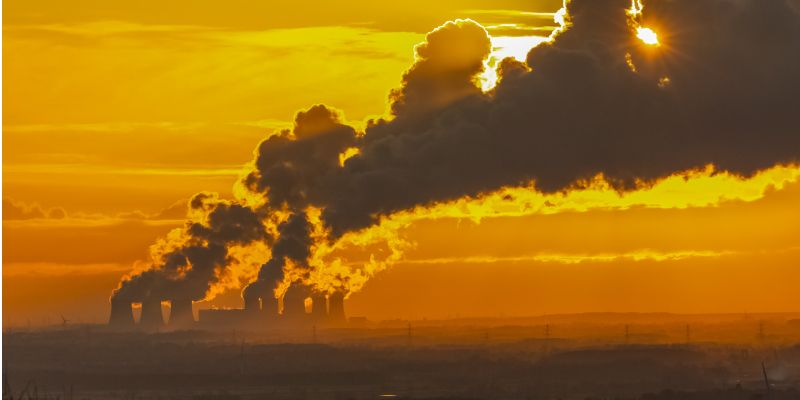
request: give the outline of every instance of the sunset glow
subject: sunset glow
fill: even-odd
[[[380,1],[4,0],[3,9],[2,400],[189,400],[474,399],[779,400],[796,398],[800,390],[800,12],[797,0],[445,0]]]
[[[474,290],[514,306],[508,315],[626,310],[630,293],[658,292],[638,299],[642,310],[677,312],[796,311],[788,294],[800,271],[788,267],[798,258],[800,168],[786,120],[794,100],[774,95],[792,86],[762,71],[795,71],[777,43],[759,49],[767,56],[759,66],[726,67],[744,53],[727,49],[729,39],[701,21],[682,22],[696,15],[682,5],[551,0],[536,2],[413,2],[409,5],[321,4],[299,11],[293,5],[251,4],[240,8],[180,1],[173,8],[149,2],[109,8],[86,4],[69,7],[54,0],[8,1],[4,26],[4,109],[3,144],[5,325],[41,324],[61,313],[94,322],[108,321],[109,299],[120,292],[138,308],[150,296],[167,303],[179,292],[196,310],[242,306],[245,288],[259,283],[278,300],[294,285],[325,296],[343,295],[353,313],[375,319],[490,314],[494,311],[458,305],[454,295]],[[387,306],[415,279],[442,289],[419,294],[435,304],[424,310]],[[748,283],[777,287],[759,296],[739,296],[758,291]],[[525,297],[518,285],[545,293],[541,298]],[[718,29],[773,29],[729,23]],[[548,288],[541,272],[562,285],[557,292]],[[592,290],[575,270],[598,281]],[[670,278],[661,288],[652,270]],[[686,289],[687,300],[666,296]]]

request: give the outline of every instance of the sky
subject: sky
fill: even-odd
[[[20,0],[3,2],[3,326],[55,323],[61,314],[75,321],[106,322],[111,292],[123,276],[151,267],[154,243],[184,226],[189,199],[201,192],[217,192],[224,201],[246,202],[236,187],[249,173],[266,182],[271,197],[277,190],[258,161],[267,151],[258,143],[288,128],[290,137],[303,139],[296,113],[319,103],[337,109],[335,130],[348,125],[361,133],[370,118],[402,121],[417,110],[417,98],[438,95],[420,91],[445,75],[428,75],[440,50],[451,60],[462,56],[455,49],[471,49],[473,39],[439,49],[431,32],[449,20],[470,18],[491,34],[489,60],[466,78],[488,93],[497,78],[492,72],[501,57],[512,56],[525,63],[529,48],[545,41],[560,24],[553,20],[561,1],[459,1],[386,3],[313,2],[306,7],[242,1],[129,2]],[[800,277],[800,168],[782,153],[772,159],[753,157],[753,166],[740,167],[733,152],[682,168],[654,156],[652,163],[670,165],[669,170],[646,169],[635,187],[591,180],[559,187],[564,178],[533,174],[542,186],[466,183],[444,193],[364,204],[387,218],[363,224],[338,222],[324,213],[319,218],[350,233],[364,227],[379,239],[359,247],[359,237],[343,235],[336,262],[368,269],[367,278],[352,287],[347,302],[348,314],[372,319],[507,316],[606,311],[706,313],[797,311],[800,298],[793,285]],[[195,307],[240,307],[242,289],[258,272],[241,266],[236,274]],[[666,61],[691,71],[672,20],[651,20],[664,48],[678,55]],[[643,40],[618,61],[629,74],[650,74],[651,47]],[[428,173],[445,173],[449,181],[460,182],[459,173],[481,175],[470,169],[430,168]],[[659,88],[693,76],[679,68],[671,76],[657,76]],[[270,258],[258,246],[243,249],[257,266]],[[336,205],[339,198],[323,193],[303,206]],[[446,107],[463,95],[447,92],[434,107]],[[609,177],[627,178],[623,170],[600,163]],[[777,139],[752,152],[764,155],[784,142]],[[515,88],[501,82],[494,96],[505,96]],[[415,54],[415,45],[425,42],[430,55]],[[557,168],[572,158],[566,151],[552,165]],[[369,145],[359,145],[360,158],[369,161]],[[575,17],[575,36],[588,24]],[[315,261],[332,260],[331,254],[314,254]],[[658,131],[658,120],[639,129]],[[385,255],[366,267],[373,254]],[[487,175],[505,176],[486,166]],[[591,120],[594,114],[569,118]],[[537,67],[546,74],[550,63]]]

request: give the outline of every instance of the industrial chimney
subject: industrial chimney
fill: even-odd
[[[147,298],[142,303],[142,308],[141,317],[139,322],[139,326],[145,329],[156,329],[163,325],[163,320],[160,299],[156,298]]]
[[[286,321],[302,321],[306,319],[305,306],[305,300],[309,294],[309,290],[307,286],[299,284],[292,284],[287,290],[283,298],[283,319]]]
[[[173,328],[188,328],[192,327],[195,321],[194,318],[192,306],[192,301],[189,299],[175,299],[171,300],[171,306],[169,322],[169,326]],[[143,310],[143,316],[144,314],[144,308]],[[159,310],[160,312],[160,305]]]
[[[315,323],[322,323],[327,322],[328,311],[326,295],[325,293],[318,292],[314,292],[311,297],[312,299],[312,318]]]
[[[111,311],[108,325],[119,328],[129,328],[134,326],[134,320],[132,308],[132,303],[129,301],[111,298]]]
[[[328,301],[328,321],[332,324],[340,325],[346,323],[346,319],[344,307],[344,293],[340,292],[335,292],[329,296]]]

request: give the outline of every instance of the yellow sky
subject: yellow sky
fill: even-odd
[[[3,196],[30,219],[11,219],[4,203],[3,240],[3,323],[39,323],[62,314],[87,321],[105,320],[109,293],[120,276],[146,257],[149,244],[182,222],[183,201],[202,189],[228,196],[243,164],[250,160],[257,142],[274,130],[289,125],[294,112],[320,102],[336,106],[354,123],[385,112],[387,95],[413,61],[413,46],[429,31],[450,18],[473,18],[488,28],[499,55],[512,55],[547,35],[561,1],[449,1],[367,5],[362,2],[320,2],[300,8],[268,2],[171,2],[141,1],[113,4],[101,1],[14,0],[4,2],[3,41]],[[402,231],[413,245],[397,265],[378,274],[347,302],[351,314],[370,318],[523,315],[551,312],[612,311],[735,312],[746,311],[795,311],[800,297],[790,287],[797,280],[800,251],[800,171],[783,167],[749,180],[700,171],[624,197],[603,188],[559,198],[546,198],[520,190],[513,193],[517,200],[491,209],[507,211],[487,214],[478,225],[472,219],[491,198],[429,210],[427,219],[413,221]],[[215,304],[238,306],[238,292],[221,296]],[[54,218],[54,209],[65,210],[67,218]]]

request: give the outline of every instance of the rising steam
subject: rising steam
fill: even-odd
[[[800,132],[797,118],[800,102],[800,14],[784,0],[648,1],[646,11],[639,0],[575,0],[557,15],[561,27],[549,40],[530,50],[525,63],[508,58],[497,66],[498,84],[488,92],[481,91],[480,78],[492,49],[488,33],[472,20],[451,21],[431,32],[416,50],[416,62],[403,76],[401,86],[390,93],[390,117],[369,122],[362,132],[347,124],[339,111],[319,104],[297,114],[293,127],[262,141],[237,187],[237,200],[224,200],[204,192],[191,199],[187,224],[153,246],[152,267],[123,279],[113,296],[139,302],[146,298],[199,300],[213,296],[217,291],[249,282],[244,296],[279,297],[295,281],[325,293],[358,291],[372,275],[399,260],[410,244],[400,236],[401,227],[469,199],[499,199],[481,205],[518,202],[522,192],[555,196],[600,185],[621,192],[639,189],[676,174],[722,174],[747,178],[774,166],[798,163],[800,155]],[[347,248],[365,249],[367,262],[354,264],[340,255]],[[461,207],[462,215],[483,214],[482,208]],[[657,47],[641,42],[642,28]]]

